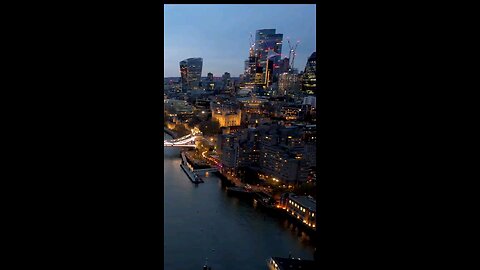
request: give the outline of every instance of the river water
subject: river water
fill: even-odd
[[[203,177],[206,182],[196,185],[192,183],[180,167],[181,161],[178,148],[165,148],[164,153],[164,270],[190,270],[201,269],[208,257],[208,265],[214,270],[228,269],[232,270],[259,269],[267,269],[266,261],[270,256],[288,257],[289,253],[298,258],[313,260],[314,246],[313,241],[295,225],[286,219],[272,216],[254,207],[253,203],[228,196],[222,187],[220,179],[211,174],[207,177]],[[164,139],[170,139],[170,135],[164,134]]]

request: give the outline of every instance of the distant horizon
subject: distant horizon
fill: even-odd
[[[248,58],[250,33],[255,38],[255,31],[262,29],[276,29],[280,33],[284,35],[282,53],[282,58],[288,57],[289,47],[286,37],[290,37],[292,44],[299,40],[295,62],[295,69],[303,70],[309,56],[316,51],[316,5],[311,4],[293,5],[267,5],[249,4],[236,5],[232,4],[218,5],[197,4],[185,5],[164,5],[164,41],[164,78],[180,78],[179,62],[188,58],[199,57],[203,59],[202,77],[206,77],[209,72],[216,77],[221,77],[225,72],[229,72],[232,77],[238,78],[244,71],[244,61]]]

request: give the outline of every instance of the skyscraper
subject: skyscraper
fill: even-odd
[[[214,85],[215,87],[213,76],[213,74],[209,72],[207,75],[206,84],[206,89],[210,90],[214,90]]]
[[[265,82],[270,83],[276,80],[280,72],[279,67],[280,67],[280,63],[282,48],[283,34],[276,33],[276,29],[261,29],[256,31],[255,40],[255,47],[254,45],[255,56],[258,58],[257,65],[263,68],[264,73],[263,78]]]
[[[284,59],[280,60],[279,65],[280,65],[279,70],[280,75],[281,73],[288,72],[289,70],[290,63],[290,59],[285,57]]]
[[[185,92],[193,90],[197,90],[200,89],[201,77],[202,72],[203,58],[190,58],[180,62],[180,71],[181,75],[182,91]]]
[[[230,87],[231,81],[231,76],[229,72],[225,72],[224,75],[222,75],[223,86],[224,88],[225,89],[229,87]]]
[[[314,95],[316,92],[316,52],[313,52],[311,56],[308,58],[303,77],[303,90],[306,94],[310,95]]]
[[[301,86],[300,75],[291,73],[285,72],[279,75],[277,95],[282,96],[294,96],[301,90]]]

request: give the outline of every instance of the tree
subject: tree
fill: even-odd
[[[309,195],[315,198],[316,198],[316,189],[314,184],[312,183],[302,183],[294,189],[294,193],[300,195]]]
[[[239,167],[238,169],[240,176],[242,182],[250,184],[256,184],[260,182],[257,172],[253,170],[249,167],[241,166],[243,167]]]
[[[188,124],[190,128],[194,128],[194,127],[199,125],[202,121],[197,115],[194,115],[190,120],[189,124]]]
[[[219,122],[215,120],[210,120],[212,121],[205,121],[200,124],[200,129],[204,135],[209,136],[219,134],[220,130],[220,126]]]
[[[179,137],[187,135],[190,133],[190,129],[189,131],[185,126],[181,124],[177,124],[175,128],[175,130],[177,133]]]

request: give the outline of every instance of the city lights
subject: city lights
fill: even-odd
[[[164,79],[164,95],[165,215],[166,247],[171,253],[164,256],[169,259],[175,256],[171,248],[181,241],[185,251],[171,269],[185,268],[181,257],[185,255],[206,256],[205,252],[199,255],[198,251],[215,247],[231,253],[237,247],[229,245],[222,237],[232,237],[233,243],[241,241],[251,241],[251,247],[256,244],[252,237],[240,237],[263,226],[238,226],[234,224],[240,220],[246,224],[259,224],[256,218],[260,217],[260,222],[271,223],[274,232],[267,230],[260,232],[273,242],[282,237],[278,243],[299,245],[285,250],[300,250],[306,254],[311,254],[311,249],[305,249],[301,243],[307,235],[311,237],[316,233],[317,140],[316,95],[316,55],[314,43],[304,32],[275,21],[288,20],[288,13],[297,10],[285,7],[285,16],[270,16],[268,12],[255,18],[269,18],[256,29],[246,25],[230,25],[228,20],[220,22],[229,28],[228,32],[220,32],[226,27],[214,28],[202,20],[217,20],[224,17],[198,6],[186,13],[182,13],[187,7],[172,5],[172,11],[167,16],[180,19],[164,28],[171,33],[168,42],[177,41],[165,50],[166,60],[165,66],[174,67],[174,72]],[[235,259],[246,263],[242,269],[257,269],[256,264],[249,264],[252,256],[239,253]],[[281,219],[291,226],[284,234],[278,234],[278,222],[274,219]],[[302,21],[296,27],[304,27],[310,17],[303,15],[314,7],[302,7]],[[197,33],[186,32],[177,26],[181,23],[191,23]],[[245,215],[242,211],[237,211],[232,207],[248,207],[259,213]],[[222,256],[209,253],[208,258],[215,260],[212,264],[222,265]],[[274,269],[280,269],[283,263],[265,258],[263,262],[269,261]],[[291,241],[291,227],[298,231],[298,243]],[[186,241],[187,237],[200,240],[201,247]],[[287,35],[292,35],[293,40],[301,39],[302,43],[291,44]],[[236,16],[242,9],[238,8],[228,16]],[[272,256],[284,256],[273,249]],[[248,11],[253,14],[262,6]],[[180,42],[175,39],[183,35],[184,39]],[[226,204],[228,211],[222,210],[226,207],[215,204]]]

